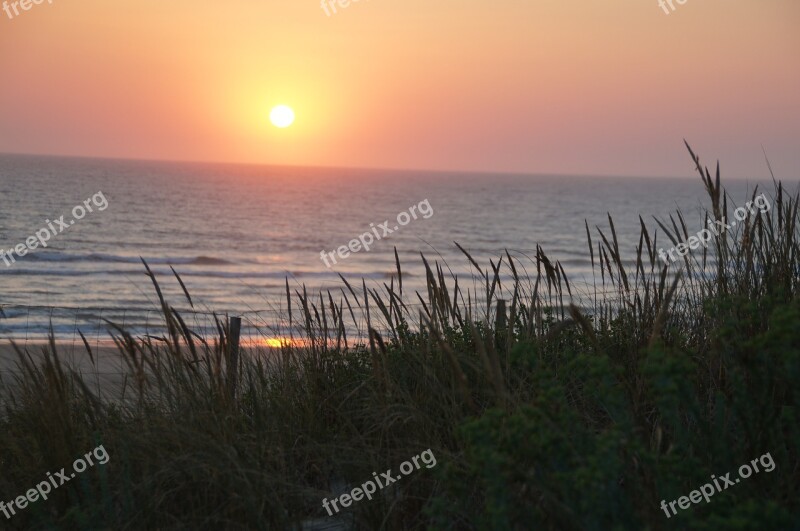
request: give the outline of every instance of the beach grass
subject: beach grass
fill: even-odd
[[[0,513],[0,528],[33,529],[338,529],[796,529],[800,521],[800,338],[798,198],[774,180],[770,210],[712,238],[708,246],[667,267],[657,250],[689,239],[691,222],[678,213],[652,231],[643,218],[635,256],[624,256],[611,217],[603,228],[583,224],[596,284],[581,294],[559,263],[540,248],[526,265],[509,254],[483,265],[461,248],[476,281],[464,287],[446,265],[422,256],[428,291],[407,294],[399,257],[393,279],[380,290],[344,279],[340,293],[290,292],[287,282],[284,322],[295,333],[267,355],[241,354],[234,380],[229,365],[231,342],[229,320],[219,317],[215,336],[198,335],[162,295],[158,280],[144,263],[163,310],[163,337],[135,337],[113,322],[108,327],[128,371],[117,401],[102,397],[90,379],[65,363],[54,340],[35,357],[18,346],[18,375],[3,382],[0,427],[0,500],[12,500],[101,443],[111,462],[90,469],[8,519]],[[428,449],[436,456],[437,466],[422,469],[331,517],[321,504]],[[777,465],[668,518],[659,503],[677,499],[769,452]],[[730,218],[732,208],[717,169],[713,175],[690,150],[709,198],[708,219]]]

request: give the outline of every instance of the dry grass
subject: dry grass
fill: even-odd
[[[790,196],[776,181],[772,211],[715,238],[708,249],[668,268],[658,259],[659,238],[676,243],[688,239],[687,224],[680,212],[651,233],[643,219],[635,259],[625,261],[611,217],[606,228],[584,226],[596,282],[590,293],[578,293],[560,265],[539,248],[529,265],[507,254],[483,267],[459,245],[477,280],[465,289],[447,265],[423,259],[428,293],[404,294],[399,256],[394,278],[380,290],[345,282],[340,293],[286,292],[286,323],[297,334],[273,357],[242,357],[235,373],[227,365],[231,335],[227,320],[215,317],[217,335],[201,338],[163,297],[157,279],[144,264],[162,306],[164,336],[136,338],[112,322],[112,337],[129,372],[121,402],[102,401],[77,372],[62,364],[53,340],[39,362],[18,348],[20,377],[6,390],[0,440],[0,494],[7,501],[102,442],[112,459],[5,523],[11,527],[51,529],[289,529],[313,518],[326,518],[320,500],[431,447],[440,465],[404,479],[374,501],[357,503],[347,515],[348,526],[360,529],[451,529],[544,527],[549,529],[666,528],[658,500],[694,489],[708,477],[771,451],[779,467],[769,477],[686,513],[683,527],[745,529],[766,522],[779,526],[798,517],[798,395],[793,383],[800,373],[798,336],[798,195]],[[691,152],[711,201],[710,218],[728,217],[729,201],[721,185]]]

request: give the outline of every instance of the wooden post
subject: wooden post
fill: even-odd
[[[499,349],[504,349],[506,342],[506,330],[507,326],[506,305],[506,300],[497,300],[497,304],[495,326],[495,332],[496,344]]]
[[[507,319],[506,312],[506,300],[497,300],[496,323],[496,331],[505,330],[506,326]]]
[[[236,386],[238,378],[239,354],[239,347],[241,324],[241,317],[229,317],[229,349],[227,361],[228,392],[231,399],[235,399],[236,395]]]

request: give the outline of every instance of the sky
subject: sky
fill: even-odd
[[[800,178],[800,2],[796,0],[686,0],[663,8],[654,0],[362,0],[325,12],[319,0],[46,0],[11,18],[0,10],[0,153],[12,153],[297,165],[600,175],[685,176],[693,171],[682,140],[687,139],[707,164],[719,159],[726,176],[762,178],[767,174],[762,144],[779,179]],[[280,103],[294,108],[296,122],[282,130],[269,123],[269,111]]]

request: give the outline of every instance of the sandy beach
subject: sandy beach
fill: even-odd
[[[91,345],[92,355],[90,356],[82,343],[56,342],[59,363],[65,369],[70,369],[83,376],[83,380],[89,389],[102,398],[108,400],[118,400],[125,386],[130,386],[132,382],[131,371],[116,347],[110,340]],[[0,389],[14,388],[15,376],[20,374],[19,355],[9,340],[4,340],[0,345]],[[50,349],[49,343],[29,341],[16,344],[35,363],[41,365],[44,361],[44,351]],[[263,346],[241,346],[239,355],[246,358],[276,359],[279,349]]]

